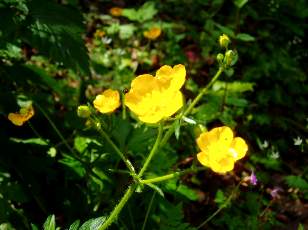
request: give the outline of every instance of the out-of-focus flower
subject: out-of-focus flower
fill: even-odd
[[[31,104],[30,106],[26,107],[20,109],[19,113],[9,113],[8,118],[13,124],[17,126],[21,126],[32,117],[35,113],[33,108]]]
[[[267,140],[264,140],[264,142],[259,144],[259,146],[262,150],[268,148],[269,146],[269,144]]]
[[[152,28],[146,31],[144,31],[143,35],[145,36],[143,37],[149,38],[147,39],[153,40],[157,39],[160,35],[161,33],[161,29],[158,27],[152,27]]]
[[[94,34],[94,36],[98,38],[102,38],[105,34],[105,32],[101,30],[96,30]]]
[[[197,139],[197,143],[202,152],[197,154],[197,158],[202,165],[209,167],[215,172],[220,173],[225,173],[232,170],[236,161],[244,157],[248,149],[246,142],[242,138],[238,137],[234,138],[232,130],[228,127],[225,126],[221,127],[215,128],[210,131],[202,133]]]
[[[123,9],[119,7],[112,7],[109,11],[112,16],[118,17],[122,15],[122,13]]]
[[[156,73],[155,77],[149,74],[138,75],[132,82],[130,91],[125,96],[125,105],[128,106],[131,111],[135,113],[140,120],[146,123],[156,123],[163,119],[171,116],[179,110],[183,105],[183,96],[180,90],[185,81],[186,71],[184,65],[175,65],[173,68],[167,65],[163,65]]]
[[[226,35],[224,34],[219,37],[219,42],[220,46],[227,49],[228,45],[229,45],[230,41],[229,37]]]
[[[103,113],[110,113],[112,112],[120,106],[120,96],[118,91],[110,89],[108,89],[96,96],[95,100],[93,102],[94,107],[100,112]]]
[[[270,194],[273,199],[279,198],[279,192],[283,191],[282,190],[282,189],[278,187],[274,187],[274,189],[270,190]]]
[[[296,146],[297,146],[301,145],[303,140],[298,136],[298,137],[293,139],[295,147]]]
[[[254,185],[255,186],[256,186],[258,181],[256,176],[254,172],[255,171],[252,171],[250,177],[250,184]]]

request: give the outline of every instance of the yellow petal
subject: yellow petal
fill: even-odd
[[[142,74],[144,75],[140,75],[133,80],[131,84],[131,89],[130,91],[137,93],[141,96],[152,91],[154,87],[155,88],[158,88],[158,84],[157,81],[152,75],[148,74]]]
[[[13,124],[17,126],[21,126],[23,125],[26,120],[27,122],[27,117],[23,115],[16,113],[9,113],[8,118]]]
[[[232,156],[235,160],[239,160],[239,159],[243,158],[248,150],[248,147],[244,139],[240,138],[241,137],[237,137],[235,138],[234,138],[230,146],[230,150],[229,150]]]
[[[186,70],[184,65],[178,64],[180,65],[177,65],[172,68],[170,66],[166,65],[162,66],[156,73],[156,77],[161,81],[166,82],[170,82],[170,90],[174,90],[175,91],[180,89],[183,85],[185,81],[186,74]]]
[[[118,91],[110,89],[108,89],[101,93],[101,94],[96,96],[95,100],[93,102],[94,107],[100,112],[103,113],[108,113],[112,112],[117,108],[120,106],[120,96]]]
[[[233,170],[234,166],[234,159],[231,157],[228,156],[223,158],[218,161],[210,161],[210,166],[213,171],[217,173],[225,173],[229,171]]]
[[[176,113],[183,105],[183,96],[181,92],[180,91],[176,91],[170,98],[164,109],[164,115],[165,117],[169,117]]]
[[[197,158],[200,163],[205,166],[209,167],[210,165],[208,156],[205,152],[201,152],[197,154]]]
[[[222,126],[224,127],[220,127],[212,130],[217,133],[215,134],[218,136],[218,140],[221,144],[222,145],[229,146],[231,143],[233,139],[233,133],[231,129],[232,128],[230,128],[226,126]]]

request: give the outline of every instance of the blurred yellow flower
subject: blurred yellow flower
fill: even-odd
[[[13,124],[17,126],[21,126],[32,117],[35,113],[33,108],[31,104],[29,107],[21,108],[19,112],[20,113],[9,113],[8,118]]]
[[[128,106],[131,111],[135,113],[140,120],[146,123],[156,123],[163,119],[171,116],[179,110],[183,105],[183,96],[179,89],[184,85],[186,73],[185,66],[180,64],[173,67],[165,65],[158,70],[155,77],[149,74],[138,75],[132,82],[130,91],[125,96],[125,105]]]
[[[224,34],[219,37],[219,42],[220,46],[227,49],[228,45],[229,45],[230,41],[229,37],[226,35]]]
[[[202,152],[197,154],[197,158],[202,165],[209,167],[215,172],[220,173],[224,173],[230,171],[234,168],[234,162],[244,157],[248,149],[246,142],[240,137],[233,137],[233,131],[228,127],[225,126],[221,127],[215,128],[210,131],[202,133],[197,139],[197,143]]]
[[[112,7],[109,11],[112,16],[118,17],[122,15],[122,13],[123,9],[119,7]]]
[[[93,102],[94,107],[100,112],[103,113],[110,113],[112,112],[120,106],[120,96],[118,91],[110,89],[107,89],[99,95],[98,94]]]
[[[157,39],[160,35],[161,33],[161,29],[158,27],[152,27],[152,28],[146,31],[144,31],[143,35],[145,36],[143,37],[149,38],[147,39],[153,40]]]
[[[102,38],[105,34],[105,32],[101,30],[96,30],[94,34],[95,37],[98,38]]]

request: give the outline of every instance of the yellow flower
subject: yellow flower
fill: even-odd
[[[33,116],[35,112],[31,104],[29,107],[23,108],[20,109],[19,113],[9,113],[8,118],[13,124],[17,126],[21,126]]]
[[[112,7],[109,11],[112,16],[118,17],[122,15],[122,13],[123,9],[119,7]]]
[[[149,38],[147,39],[153,40],[157,39],[160,35],[161,33],[161,29],[157,27],[152,27],[152,28],[146,31],[144,31],[143,35],[145,36],[143,37]]]
[[[103,113],[110,113],[112,112],[120,106],[120,96],[118,91],[110,89],[107,89],[99,95],[98,94],[93,102],[94,107],[100,112]]]
[[[105,32],[101,30],[96,30],[94,34],[95,37],[98,38],[102,38],[105,34]]]
[[[158,70],[155,77],[149,74],[144,74],[137,77],[132,81],[130,91],[125,96],[125,105],[129,107],[129,109],[135,113],[140,120],[146,123],[156,123],[163,119],[171,116],[179,110],[183,105],[183,96],[180,90],[185,81],[186,71],[184,65],[177,65],[172,68],[172,67],[165,65]]]
[[[246,142],[240,137],[233,137],[233,131],[228,127],[224,126],[222,127],[215,128],[208,132],[203,133],[198,137],[197,142],[198,145],[201,150],[201,152],[197,154],[197,158],[202,165],[209,167],[215,172],[220,173],[224,173],[230,171],[234,168],[234,162],[244,157],[248,149]]]
[[[229,45],[230,41],[229,37],[226,35],[224,34],[219,37],[219,42],[220,46],[227,49],[228,45]]]

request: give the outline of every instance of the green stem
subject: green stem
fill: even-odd
[[[120,150],[114,143],[110,138],[106,132],[100,127],[97,128],[97,129],[101,135],[111,146],[124,162],[127,167],[133,176],[136,176],[136,173],[134,168],[130,161],[128,160]]]
[[[153,147],[146,160],[138,175],[138,176],[140,179],[147,168],[151,160],[155,154],[158,149],[158,147],[159,147],[162,136],[163,130],[163,126],[161,122],[159,125],[158,132],[158,134],[155,142]]]
[[[142,230],[144,230],[147,222],[148,217],[150,213],[151,208],[156,194],[156,192],[155,190],[152,196],[147,210],[144,222],[142,228]]]
[[[187,107],[185,111],[177,116],[175,120],[169,128],[162,139],[160,146],[161,144],[161,146],[165,145],[173,133],[176,127],[176,124],[178,120],[182,119],[182,117],[187,116],[207,91],[214,83],[219,77],[224,70],[223,66],[222,68],[221,66],[219,69],[212,79],[199,93],[194,99],[191,104]]]
[[[218,209],[209,217],[196,228],[199,229],[205,225],[210,221],[227,206],[233,197],[236,191],[239,187],[242,181],[241,180],[233,190],[230,195],[225,202],[221,205],[219,209]]]
[[[137,186],[136,184],[132,184],[134,185],[130,185],[126,192],[120,201],[116,206],[108,218],[98,229],[99,230],[104,230],[108,228],[115,220],[121,211],[124,206],[127,202],[134,192]]]
[[[181,116],[182,117],[188,115],[194,107],[199,101],[207,91],[214,83],[219,77],[224,70],[223,66],[222,68],[221,66],[215,75],[212,79],[199,93],[194,99],[190,105],[188,107],[183,113]]]
[[[150,184],[159,182],[171,179],[182,175],[188,173],[192,172],[196,172],[204,170],[206,170],[205,166],[200,168],[188,169],[182,171],[176,172],[162,176],[149,179],[141,180],[140,179],[140,183],[145,184]]]
[[[125,96],[122,92],[122,119],[125,120],[126,118],[126,111],[125,100]]]
[[[35,104],[45,117],[48,121],[61,140],[63,143],[72,154],[74,154],[74,151],[70,146],[66,140],[56,126],[49,116],[41,106],[37,103],[35,103]]]

